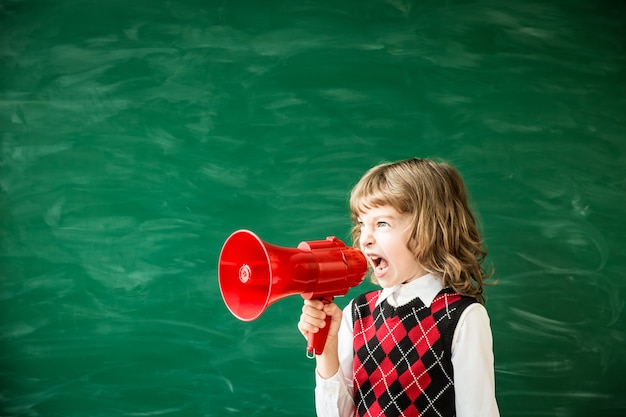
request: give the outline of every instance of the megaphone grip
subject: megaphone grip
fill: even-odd
[[[310,333],[307,338],[307,356],[310,358],[316,357],[314,356],[322,354],[325,346],[331,322],[332,317],[327,314],[325,321],[325,326],[319,329],[318,333]],[[322,299],[325,305],[333,301],[332,297]]]

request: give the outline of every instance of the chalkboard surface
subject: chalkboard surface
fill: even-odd
[[[250,228],[267,242],[287,247],[332,235],[349,242],[348,191],[366,169],[380,162],[419,156],[448,160],[463,173],[478,213],[499,284],[486,290],[494,337],[498,402],[503,416],[626,416],[624,377],[626,373],[626,264],[624,207],[626,202],[626,61],[624,2],[571,0],[317,1],[0,0],[0,415],[5,416],[313,416],[314,362],[305,358],[305,343],[296,328],[302,299],[296,295],[279,301],[254,322],[239,322],[225,307],[218,288],[217,262],[222,243],[235,229]],[[337,303],[373,287],[365,282]]]

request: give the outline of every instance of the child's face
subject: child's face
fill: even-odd
[[[361,232],[359,242],[361,248],[368,258],[378,283],[385,289],[420,277],[426,274],[425,270],[417,261],[407,246],[410,233],[411,221],[410,215],[400,213],[391,206],[380,206],[364,211],[358,219]]]

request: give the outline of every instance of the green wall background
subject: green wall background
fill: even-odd
[[[259,320],[246,324],[229,315],[217,286],[217,262],[222,243],[234,229],[251,228],[265,241],[287,247],[333,235],[348,241],[347,192],[367,168],[380,162],[415,156],[444,158],[463,173],[480,217],[499,284],[486,290],[495,343],[497,394],[502,416],[625,416],[626,266],[624,206],[626,202],[626,64],[623,2],[570,0],[326,1],[176,1],[0,0],[0,403],[2,416],[313,416],[313,362],[305,358],[305,343],[296,329],[301,301],[296,295],[271,306]],[[338,301],[343,306],[354,293],[370,289],[366,283]]]

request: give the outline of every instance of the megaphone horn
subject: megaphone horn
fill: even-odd
[[[361,283],[367,271],[367,261],[360,250],[347,246],[333,235],[323,240],[300,242],[297,248],[285,248],[264,242],[253,232],[241,229],[231,234],[225,242],[220,253],[218,272],[219,285],[223,300],[232,314],[240,320],[249,321],[257,319],[272,303],[291,295],[299,294],[306,299],[325,299],[330,301],[335,296],[345,295],[349,289]],[[308,341],[307,352],[313,355],[321,354],[325,343],[330,319],[328,316],[326,325]]]

